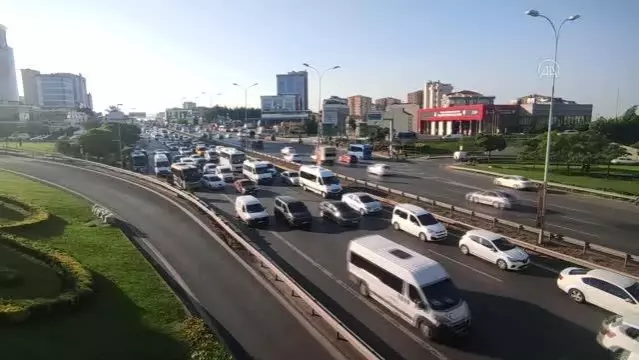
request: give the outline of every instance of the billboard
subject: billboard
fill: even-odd
[[[339,109],[337,108],[327,108],[325,107],[322,113],[322,123],[326,125],[337,125],[339,116]]]
[[[279,95],[277,96],[261,96],[261,108],[263,112],[272,112],[291,111],[295,111],[297,106],[297,95]]]

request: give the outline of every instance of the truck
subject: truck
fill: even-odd
[[[321,145],[315,150],[315,153],[310,157],[321,165],[329,165],[327,166],[333,165],[336,159],[337,155],[337,148],[332,146]]]

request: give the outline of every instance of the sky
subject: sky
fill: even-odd
[[[17,69],[30,68],[46,72],[82,73],[99,112],[113,104],[123,104],[123,110],[154,113],[190,100],[206,106],[210,103],[231,106],[244,106],[244,91],[231,83],[247,84],[260,83],[248,91],[248,105],[259,107],[259,96],[276,94],[276,74],[301,69],[305,62],[322,70],[339,64],[340,69],[327,73],[322,80],[322,97],[362,95],[378,98],[390,96],[406,101],[406,93],[423,88],[424,81],[435,80],[453,84],[456,90],[471,90],[497,97],[496,103],[504,103],[530,93],[550,94],[551,78],[539,74],[553,54],[554,38],[550,25],[544,19],[525,16],[526,9],[536,9],[557,23],[575,13],[582,17],[563,26],[559,44],[556,96],[595,105],[594,115],[615,116],[618,92],[619,113],[639,101],[639,47],[637,42],[639,1],[558,0],[460,0],[449,2],[438,0],[303,0],[233,0],[127,0],[0,0],[0,23],[8,27],[8,43],[13,47]],[[310,73],[309,103],[316,111],[318,95],[317,75]]]

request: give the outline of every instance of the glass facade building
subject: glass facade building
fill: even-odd
[[[284,74],[277,74],[277,95],[296,95],[297,99],[296,110],[309,110],[308,95],[308,71],[295,71]]]

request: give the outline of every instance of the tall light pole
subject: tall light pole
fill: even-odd
[[[546,202],[548,181],[548,177],[551,143],[551,136],[553,116],[557,63],[557,55],[560,36],[560,32],[565,23],[579,19],[580,15],[576,14],[564,19],[557,28],[552,20],[538,11],[536,10],[527,10],[526,15],[534,17],[540,17],[546,20],[550,25],[553,31],[554,37],[554,54],[552,62],[552,83],[547,130],[546,147],[544,167],[543,183],[538,202],[538,216],[537,221],[539,225],[540,231],[537,243],[542,244],[544,235],[546,208]]]
[[[212,108],[213,106],[212,104],[213,100],[213,96],[220,96],[223,94],[221,93],[217,93],[215,94],[207,92],[201,92],[201,95],[208,95],[209,97],[209,107]]]
[[[246,87],[242,87],[241,85],[237,83],[233,83],[234,86],[236,86],[240,87],[244,89],[245,111],[244,125],[245,124],[247,124],[248,116],[248,102],[247,104],[248,91],[249,89],[258,85],[257,81],[256,83]]]
[[[324,76],[328,71],[334,70],[342,68],[338,65],[328,68],[321,72],[316,68],[312,66],[307,63],[303,63],[302,65],[315,71],[318,77],[318,114],[320,114],[322,109],[322,80]],[[317,142],[316,147],[316,151],[315,155],[317,164],[320,164],[321,160],[319,154],[319,148],[321,144],[321,140],[323,135],[323,119],[320,118],[318,121]]]

